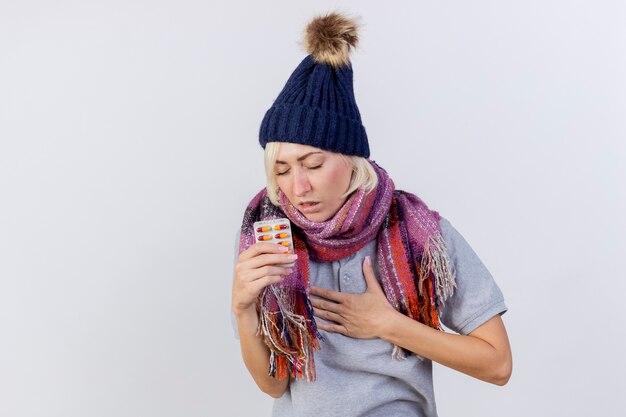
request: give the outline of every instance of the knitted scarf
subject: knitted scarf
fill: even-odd
[[[455,282],[453,266],[448,257],[439,225],[440,215],[427,207],[425,203],[414,194],[395,189],[394,183],[385,170],[369,159],[378,176],[378,186],[368,194],[361,188],[352,193],[334,216],[322,223],[309,220],[279,191],[280,207],[272,205],[265,188],[253,198],[246,209],[242,223],[239,246],[240,253],[255,243],[253,225],[255,221],[287,217],[292,223],[292,235],[295,252],[298,256],[293,272],[280,283],[265,287],[258,297],[256,306],[259,317],[258,333],[263,335],[264,341],[270,350],[269,374],[279,379],[287,376],[315,381],[314,350],[321,348],[319,342],[323,338],[317,329],[309,296],[309,259],[321,262],[337,261],[357,252],[373,239],[377,239],[377,262],[380,273],[379,279],[387,299],[396,310],[409,317],[433,328],[441,330],[438,313],[444,302],[454,292]],[[392,356],[398,360],[411,353],[395,345]]]

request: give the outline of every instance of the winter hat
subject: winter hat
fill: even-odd
[[[333,12],[313,19],[306,28],[304,42],[308,53],[292,74],[271,107],[266,113],[260,126],[259,141],[264,149],[266,143],[276,141],[303,144],[343,154],[360,156],[368,158],[370,153],[367,137],[354,96],[352,66],[349,59],[350,49],[356,47],[358,40],[356,22],[340,14]]]

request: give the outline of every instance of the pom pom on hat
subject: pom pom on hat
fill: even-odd
[[[348,64],[350,49],[356,47],[358,40],[358,36],[357,32],[358,26],[357,22],[340,14],[335,12],[331,12],[314,18],[308,25],[305,30],[304,44],[307,51],[318,62],[327,64],[337,68]]]
[[[309,53],[296,68],[264,117],[259,130],[259,143],[264,149],[267,142],[287,142],[307,145],[346,155],[353,155],[368,158],[370,153],[367,136],[355,98],[353,86],[353,70],[349,58],[350,49],[356,47],[358,40],[356,22],[336,12],[331,13],[313,18],[305,29],[304,46]]]

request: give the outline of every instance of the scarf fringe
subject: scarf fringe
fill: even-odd
[[[411,352],[399,346],[394,344],[393,346],[392,355],[391,355],[393,359],[400,360],[405,360],[408,356],[412,354],[414,356],[420,361],[424,360],[424,357],[421,356],[413,352]]]
[[[308,381],[315,381],[315,368],[313,358],[313,350],[319,350],[320,346],[319,341],[324,338],[318,331],[313,318],[313,311],[306,294],[290,287],[283,287],[276,285],[269,285],[259,299],[259,325],[256,334],[263,335],[264,341],[270,350],[269,374],[279,380],[288,376],[294,378],[304,378]],[[263,307],[268,298],[270,290],[278,303],[279,311],[274,311]],[[303,314],[295,313],[304,310]]]
[[[441,233],[430,237],[426,242],[419,271],[419,275],[418,290],[420,295],[424,296],[424,284],[426,280],[431,280],[434,284],[434,294],[427,294],[430,301],[431,317],[433,321],[434,328],[443,331],[440,325],[438,311],[444,304],[447,298],[453,294],[456,287],[456,282],[455,273],[452,262],[448,258],[446,250],[445,241]],[[398,360],[402,360],[412,353],[394,343],[391,357]],[[422,356],[413,353],[420,360],[424,360]]]
[[[447,255],[444,238],[441,234],[437,234],[428,238],[425,245],[424,252],[422,257],[421,266],[422,275],[419,279],[420,295],[422,292],[422,285],[423,281],[432,275],[435,289],[435,299],[430,301],[437,307],[442,307],[448,297],[452,295],[456,287],[455,274],[454,268]]]

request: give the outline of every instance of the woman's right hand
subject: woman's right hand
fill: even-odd
[[[268,285],[281,282],[284,276],[290,274],[293,269],[276,265],[292,263],[298,256],[294,254],[286,254],[287,248],[274,243],[264,242],[257,242],[241,253],[235,266],[232,293],[232,310],[237,315],[244,312],[254,310],[257,297],[263,289]]]
[[[275,398],[279,398],[285,391],[289,383],[289,377],[279,380],[268,374],[268,370],[271,354],[270,349],[265,342],[262,334],[257,333],[259,321],[255,306],[257,298],[263,289],[270,284],[281,282],[284,276],[290,273],[290,269],[277,265],[291,263],[298,257],[284,252],[288,249],[275,243],[263,242],[257,242],[240,254],[234,269],[234,273],[232,293],[232,310],[236,318],[242,356],[246,367],[261,390]]]

